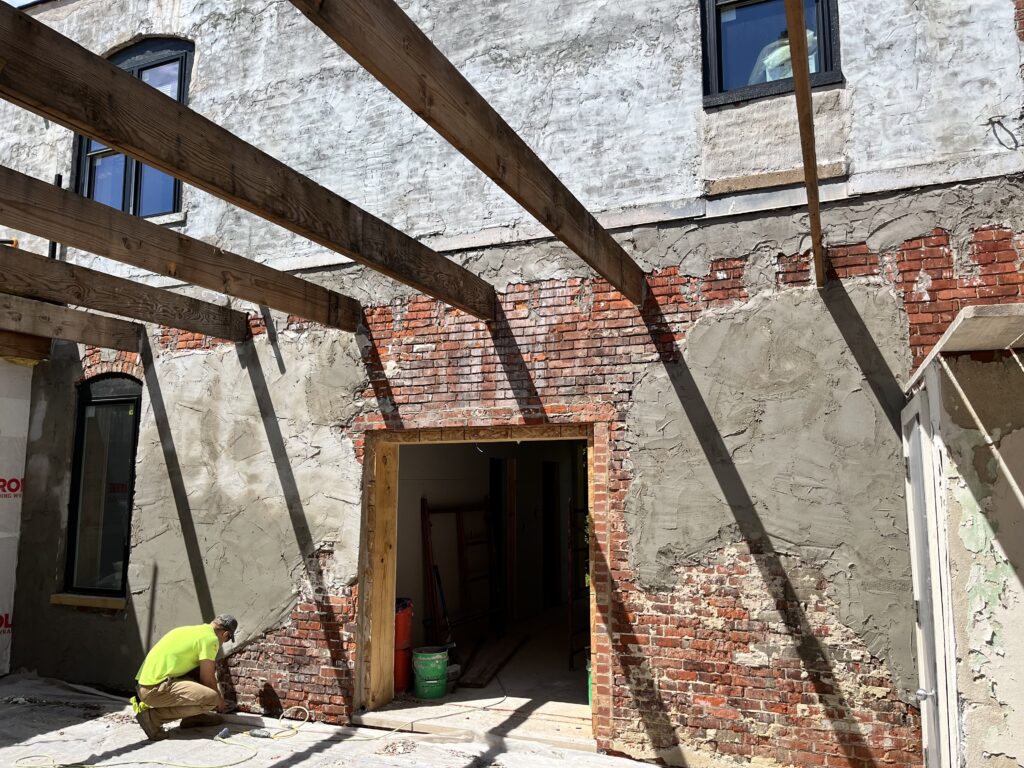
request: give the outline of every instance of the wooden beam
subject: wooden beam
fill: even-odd
[[[0,358],[13,358],[19,360],[40,361],[49,357],[51,346],[51,339],[6,331],[0,331]]]
[[[176,328],[189,330],[216,338],[242,342],[249,334],[247,315],[241,312],[82,267],[0,245],[0,292],[31,298],[60,302]]]
[[[825,278],[816,153],[813,119],[813,112],[803,0],[785,0],[785,7],[798,117],[799,128],[804,170],[804,179],[807,193],[809,221],[811,232],[813,269],[816,287],[823,287]]]
[[[394,610],[396,591],[397,555],[397,507],[399,450],[397,444],[380,441],[374,444],[374,472],[372,490],[372,514],[366,535],[368,578],[365,607],[370,637],[369,654],[369,680],[365,704],[372,711],[389,703],[394,698]]]
[[[18,296],[0,294],[0,330],[66,340],[105,348],[137,352],[141,350],[141,340],[145,331],[142,325]]]
[[[0,97],[118,150],[287,229],[489,322],[495,318],[496,297],[492,285],[304,176],[17,9],[0,2]]]
[[[323,287],[157,225],[4,167],[0,166],[0,224],[144,269],[349,332],[356,331],[363,312],[357,301]]]
[[[431,42],[393,0],[291,0],[294,5],[318,27],[595,270],[635,304],[643,303],[647,283],[641,269],[544,163]]]

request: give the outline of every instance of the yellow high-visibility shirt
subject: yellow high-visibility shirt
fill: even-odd
[[[179,627],[170,631],[162,637],[147,655],[136,676],[139,685],[148,687],[157,685],[169,678],[179,677],[195,669],[201,660],[215,660],[220,646],[219,640],[211,624]]]

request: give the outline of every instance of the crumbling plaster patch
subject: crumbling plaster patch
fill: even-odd
[[[709,180],[761,174],[780,169],[788,170],[803,167],[796,112],[792,97],[757,100],[734,108],[706,110],[703,117],[702,177]],[[845,162],[850,126],[849,90],[837,87],[815,93],[813,97],[817,160],[819,164]],[[753,131],[751,126],[758,126],[759,130]]]
[[[911,583],[900,466],[901,444],[839,329],[815,291],[797,289],[768,298],[765,293],[742,306],[704,314],[687,333],[682,364],[651,364],[636,387],[628,416],[635,476],[625,509],[634,567],[644,587],[671,587],[675,565],[690,563],[740,536],[740,527],[727,499],[748,499],[775,549],[815,563],[830,579],[829,595],[838,603],[842,621],[859,635],[874,655],[888,660],[900,685],[909,689],[914,672],[912,641],[913,618],[906,595]],[[909,365],[899,303],[892,294],[869,285],[851,285],[849,295],[895,376],[904,378]],[[729,468],[709,465],[701,446],[715,436],[696,434],[688,414],[698,412],[705,403],[743,487],[722,487],[732,482]],[[683,366],[692,376],[699,394],[688,389]]]
[[[962,741],[967,764],[1003,767],[1024,765],[1024,752],[1020,745],[1020,725],[1024,720],[1024,678],[1019,660],[1024,656],[1024,637],[1017,629],[1024,620],[1024,515],[1015,486],[1024,480],[1024,374],[1013,359],[981,363],[962,356],[950,361],[950,367],[994,444],[990,447],[953,387],[943,385],[943,406],[948,418],[942,438],[951,459],[947,466],[953,620],[957,652],[957,682],[962,718]],[[1012,478],[998,464],[995,451],[1004,459]]]
[[[826,206],[822,216],[829,244],[866,243],[873,252],[892,251],[908,240],[931,233],[936,226],[949,231],[956,255],[968,256],[972,234],[977,228],[997,226],[1024,232],[1024,210],[1019,202],[1024,195],[1024,182],[1016,177],[899,193],[867,196]],[[767,212],[708,221],[689,220],[625,229],[614,234],[626,251],[645,271],[675,267],[682,275],[707,276],[712,258],[748,258],[745,280],[749,294],[776,289],[774,259],[779,254],[791,255],[808,248],[806,214],[800,210]],[[538,241],[467,250],[451,256],[500,290],[511,284],[592,274],[583,262],[559,241]],[[303,272],[314,281],[345,292],[370,305],[392,302],[414,293],[411,289],[355,264],[338,268]]]

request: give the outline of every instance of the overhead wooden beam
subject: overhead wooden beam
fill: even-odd
[[[144,321],[192,331],[216,338],[243,341],[249,334],[247,316],[242,312],[107,274],[6,246],[0,245],[0,292],[38,299],[61,302]]]
[[[18,296],[0,294],[0,330],[66,340],[105,348],[137,352],[141,350],[141,341],[145,331],[142,325]]]
[[[6,331],[0,331],[0,358],[13,358],[19,360],[40,361],[49,357],[51,346],[51,339]]]
[[[804,170],[804,177],[808,203],[808,213],[811,236],[813,267],[816,287],[823,287],[825,278],[823,249],[813,112],[803,0],[785,0],[785,6],[799,128]]]
[[[17,9],[0,2],[0,97],[118,150],[339,253],[489,322],[495,318],[496,297],[492,285],[237,137]]]
[[[393,0],[291,0],[296,7],[367,70],[628,299],[639,306],[645,298],[646,282],[642,270],[545,164],[433,44]]]
[[[4,167],[0,166],[0,224],[192,284],[291,314],[328,326],[352,332],[358,327],[362,313],[359,302],[323,287],[128,214]]]

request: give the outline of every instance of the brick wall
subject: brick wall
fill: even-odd
[[[703,278],[681,275],[672,267],[649,276],[653,297],[641,314],[602,281],[578,279],[513,285],[500,297],[503,316],[489,329],[469,316],[424,297],[368,308],[364,361],[368,374],[367,401],[379,403],[347,428],[361,456],[367,430],[594,423],[594,581],[598,610],[594,643],[594,731],[601,748],[647,757],[670,755],[675,746],[799,765],[865,768],[921,765],[919,714],[899,698],[884,664],[838,621],[838,608],[826,598],[824,577],[807,564],[788,560],[763,547],[724,546],[699,565],[679,568],[677,589],[665,594],[642,591],[631,570],[623,511],[632,478],[624,415],[640,372],[654,360],[675,360],[691,323],[709,308],[747,299],[744,258],[717,259]],[[974,232],[967,251],[958,258],[942,230],[879,255],[856,243],[829,249],[829,279],[870,279],[902,296],[907,310],[907,334],[915,362],[920,362],[963,305],[1021,300],[1021,241],[1007,230],[985,229]],[[351,708],[355,592],[348,588],[302,600],[286,624],[230,658],[228,665],[242,706],[273,712],[294,702],[311,703],[330,721],[345,722]],[[780,255],[776,263],[776,290],[792,290],[810,285],[807,257]],[[170,335],[165,343],[179,349],[201,349],[207,342]],[[288,327],[298,332],[331,333],[291,319]]]
[[[132,352],[102,349],[96,347],[86,346],[82,361],[82,381],[101,375],[115,373],[131,376],[140,381],[144,381],[144,373],[140,354]]]
[[[235,700],[242,711],[261,713],[276,717],[291,707],[300,706],[308,708],[316,720],[338,724],[348,723],[352,712],[354,685],[355,648],[354,643],[357,597],[357,587],[345,585],[332,585],[326,575],[332,570],[334,551],[329,547],[317,551],[307,561],[307,575],[299,600],[283,626],[268,632],[227,657],[221,664],[221,676],[227,698]],[[300,713],[290,713],[291,717],[301,717]]]

